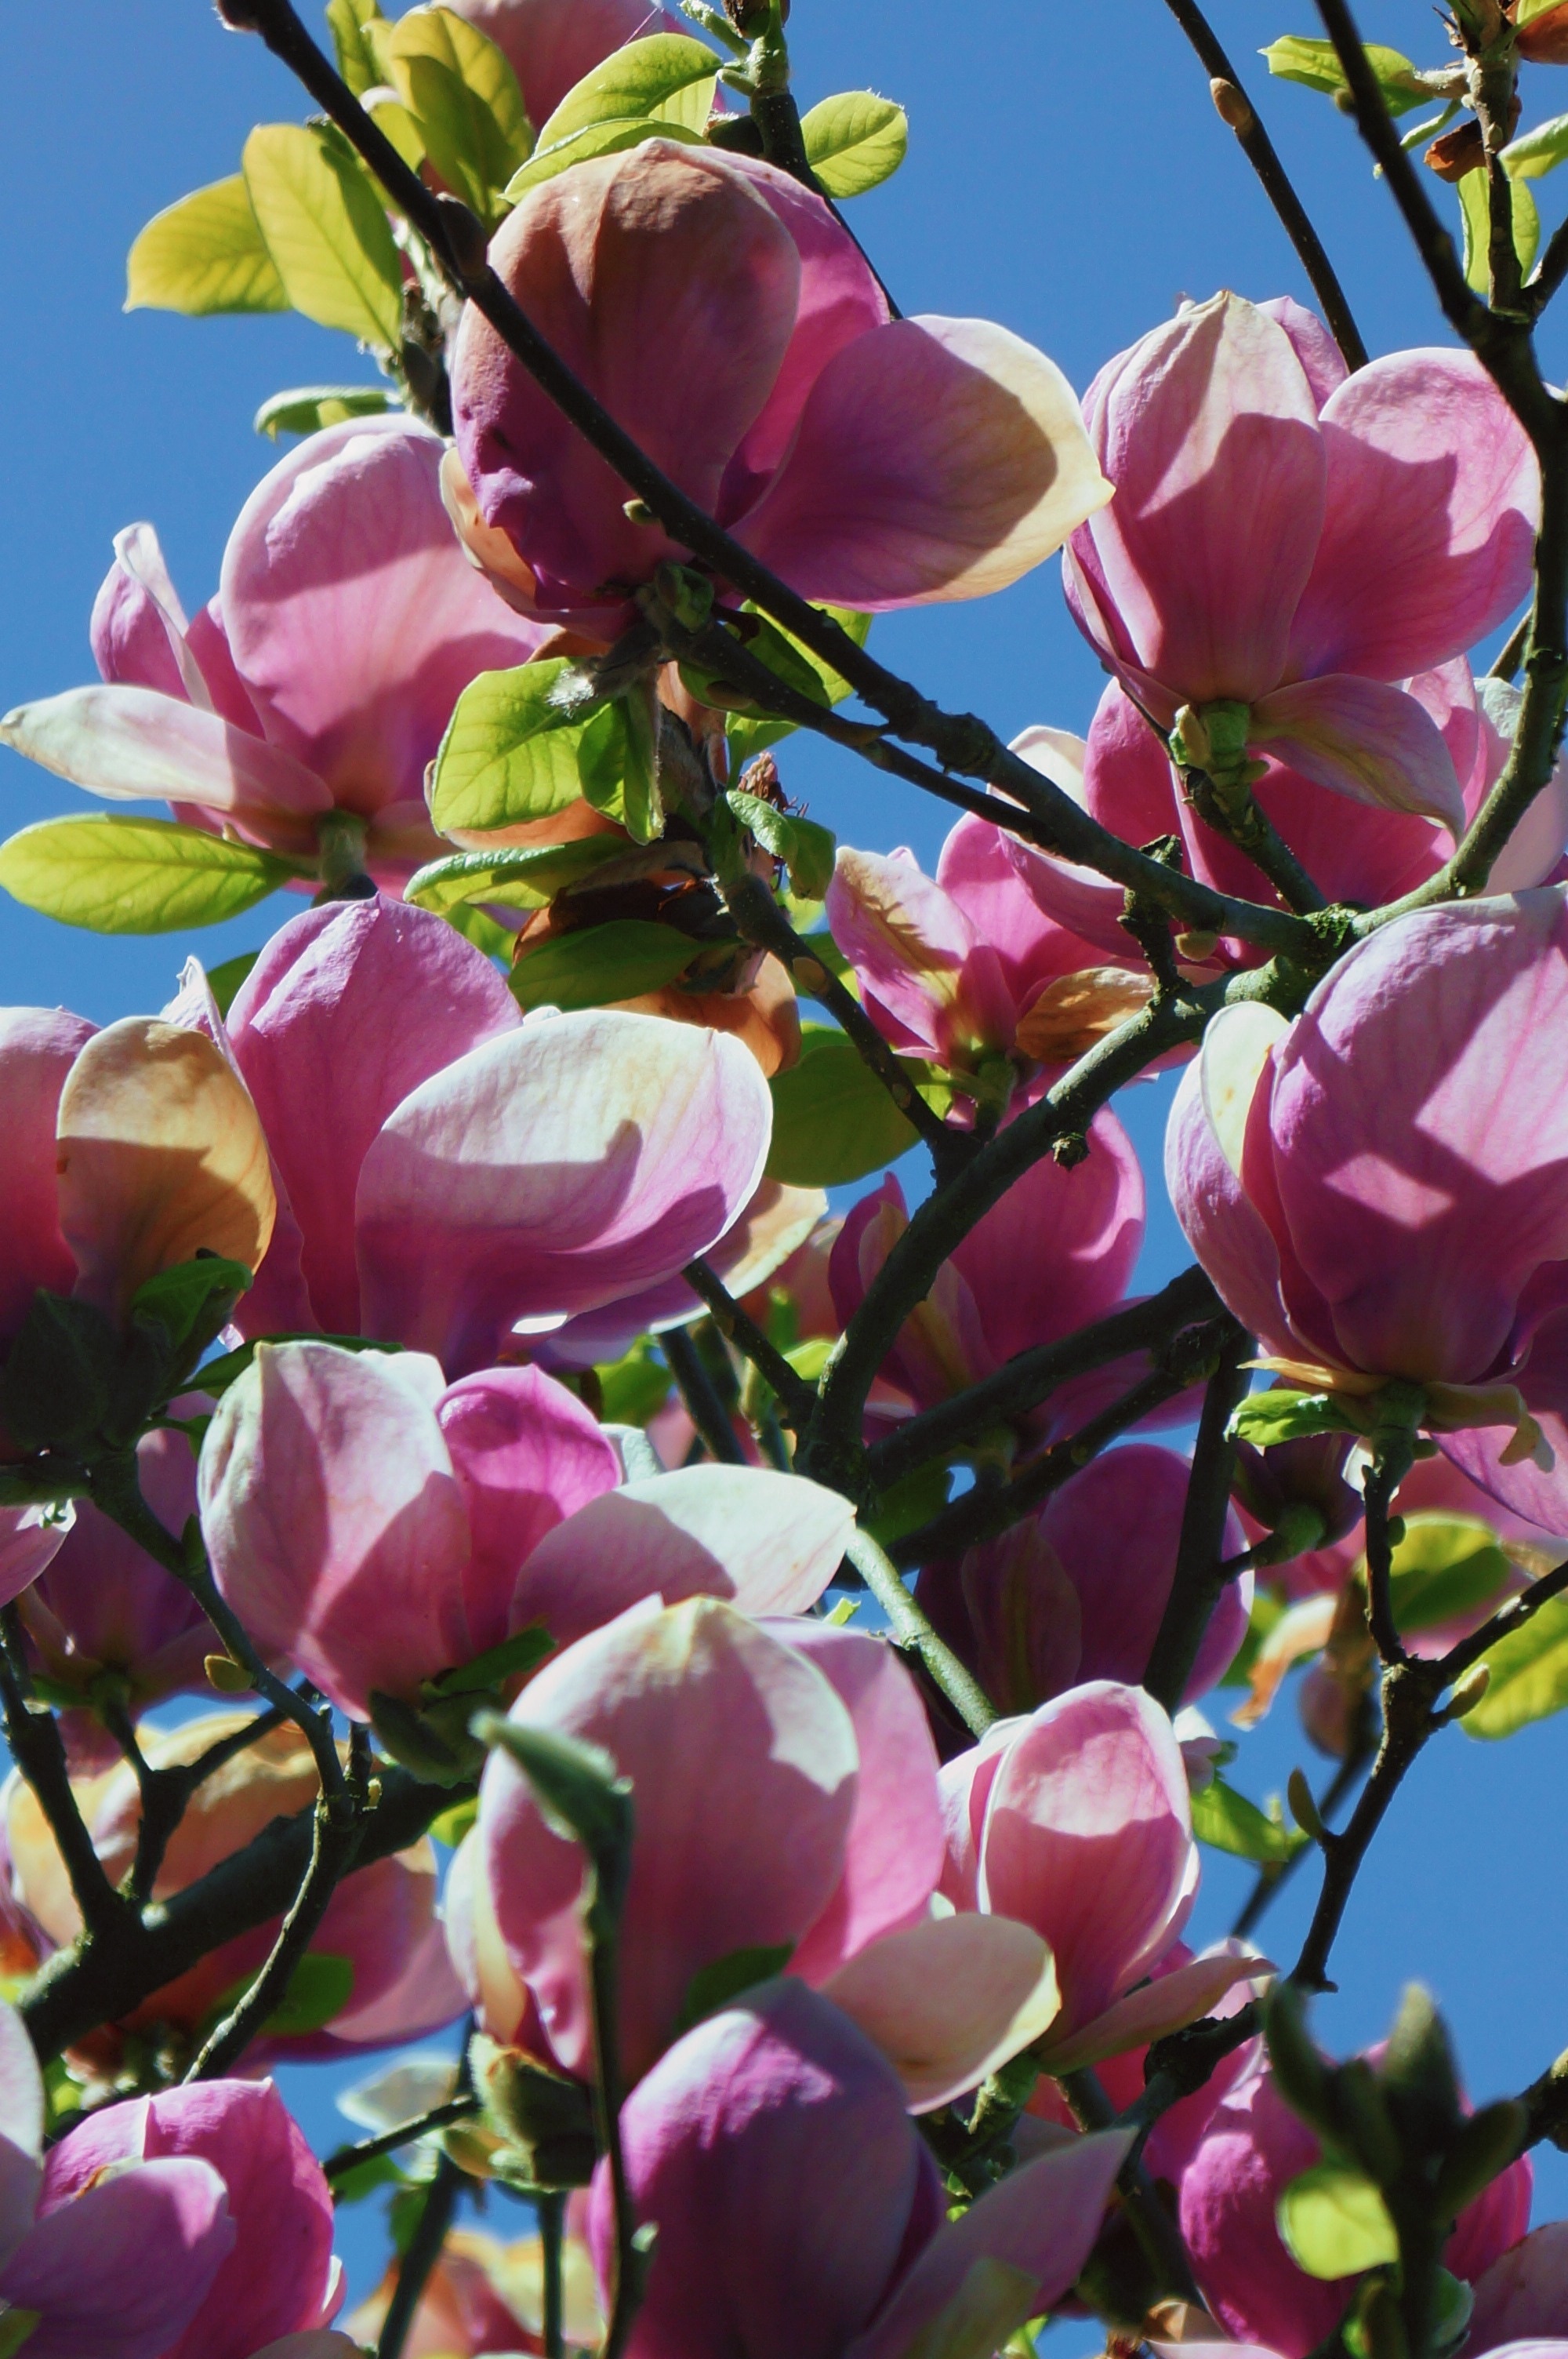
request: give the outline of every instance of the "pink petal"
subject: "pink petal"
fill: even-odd
[[[907,852],[885,856],[840,848],[824,906],[834,940],[854,966],[865,997],[893,1016],[896,1041],[920,1047],[942,1060],[980,1049],[1004,1049],[1011,1040],[1014,1013],[995,953],[979,940],[973,924],[944,888],[925,876]]]
[[[1102,469],[1116,486],[1115,501],[1074,537],[1073,554],[1115,640],[1115,653],[1153,675],[1176,702],[1233,698],[1250,702],[1275,686],[1283,672],[1292,615],[1310,573],[1324,512],[1325,462],[1313,394],[1288,336],[1276,322],[1237,297],[1223,295],[1184,310],[1101,371],[1085,404]]]
[[[1316,314],[1287,297],[1270,299],[1257,305],[1257,309],[1278,324],[1289,337],[1320,411],[1334,393],[1345,383],[1349,372],[1336,343]]]
[[[423,1932],[410,1942],[397,1975],[385,1989],[362,2006],[352,2005],[331,2020],[330,2033],[332,2040],[352,2046],[400,2045],[446,2027],[464,2012],[469,1995],[455,1973],[448,1950],[446,1924],[433,1908]]]
[[[0,2276],[0,2299],[42,2316],[29,2341],[38,2359],[163,2359],[201,2306],[237,2233],[226,2205],[223,2180],[208,2163],[195,2159],[150,2161],[93,2187],[41,2218]]]
[[[1170,759],[1157,732],[1115,679],[1104,690],[1089,730],[1084,763],[1084,799],[1090,815],[1126,842],[1141,845],[1181,830],[1185,808],[1177,790]],[[1108,930],[1103,939],[1108,949],[1118,941],[1124,950],[1129,939],[1124,930],[1115,935]]]
[[[1264,1967],[1257,1956],[1204,1955],[1145,1984],[1081,2027],[1060,2044],[1046,2042],[1050,2071],[1056,2077],[1148,2043],[1214,2012],[1220,1999],[1238,1983],[1254,1979]]]
[[[96,1027],[65,1011],[17,1007],[0,1010],[0,1092],[6,1117],[0,1128],[0,1197],[5,1207],[4,1243],[0,1247],[0,1338],[8,1343],[21,1324],[39,1286],[60,1294],[70,1294],[77,1274],[74,1257],[61,1232],[56,1184],[56,1124],[61,1089],[75,1059]]]
[[[229,646],[266,735],[324,780],[333,803],[368,817],[400,799],[423,800],[424,778],[460,691],[481,672],[520,665],[536,651],[542,633],[510,614],[468,562],[451,530],[439,492],[440,440],[406,417],[351,420],[308,438],[265,477],[243,507],[224,553],[220,596]]]
[[[358,1254],[367,1331],[435,1351],[454,1375],[492,1360],[516,1321],[580,1312],[675,1273],[722,1234],[760,1180],[771,1133],[772,1100],[757,1062],[740,1043],[701,1027],[635,1014],[599,1011],[545,1017],[470,1053],[413,1092],[386,1121],[363,1160],[357,1203]]]
[[[791,1962],[791,1971],[819,1985],[869,1944],[921,1919],[943,1872],[945,1833],[935,1753],[925,1708],[908,1670],[883,1638],[804,1619],[766,1625],[809,1658],[834,1687],[853,1722],[860,1763],[855,1809],[847,1841],[843,1875],[827,1908],[805,1936]]]
[[[1400,689],[1341,673],[1318,677],[1274,690],[1253,706],[1248,740],[1316,784],[1356,801],[1436,819],[1457,836],[1465,823],[1464,800],[1450,753],[1438,728],[1421,703]]]
[[[1278,1050],[1271,1107],[1272,1169],[1292,1247],[1306,1278],[1332,1308],[1333,1332],[1346,1364],[1368,1371],[1470,1383],[1487,1374],[1509,1332],[1522,1287],[1538,1265],[1568,1257],[1568,1213],[1560,1182],[1568,1140],[1568,1094],[1552,1044],[1568,1040],[1568,917],[1561,890],[1548,887],[1504,900],[1446,908],[1397,921],[1362,942],[1315,993]],[[1252,1139],[1244,1175],[1251,1187]]]
[[[1079,1687],[1041,1707],[1006,1745],[991,1786],[980,1848],[980,1906],[1033,1926],[1053,1948],[1063,1994],[1063,2038],[1102,2011],[1141,1976],[1179,1930],[1195,1860],[1184,1767],[1166,1714],[1141,1690],[1101,1681]]]
[[[1267,1058],[1284,1027],[1273,1012],[1241,1004],[1223,1010],[1207,1029],[1202,1055],[1184,1071],[1172,1107],[1165,1142],[1164,1174],[1172,1203],[1189,1243],[1229,1309],[1270,1349],[1289,1351],[1292,1342],[1280,1299],[1280,1253],[1269,1227],[1249,1200],[1238,1176],[1242,1135],[1256,1086],[1269,1082]]]
[[[946,1857],[939,1890],[957,1910],[974,1910],[979,1908],[980,1853],[986,1810],[1009,1745],[1028,1723],[1023,1717],[1010,1717],[994,1722],[979,1743],[944,1764],[938,1778],[946,1843]]]
[[[319,777],[282,747],[266,745],[216,715],[146,688],[104,686],[78,689],[20,707],[0,719],[0,742],[91,793],[114,800],[159,800],[195,804],[227,815],[279,851],[308,856],[315,850],[314,817],[330,807],[331,796]]]
[[[804,594],[870,610],[980,596],[1006,586],[1052,554],[1110,495],[1086,437],[1076,397],[1054,364],[1008,331],[982,321],[923,318],[889,322],[840,349],[816,376],[788,455],[764,495],[736,527],[737,537]]]
[[[573,87],[618,48],[642,35],[681,28],[648,0],[454,0],[454,11],[502,48],[517,75],[531,124],[537,133]]]
[[[1051,1953],[1036,1933],[1002,1917],[963,1914],[925,1919],[873,1941],[832,1973],[823,1993],[853,2019],[895,2064],[912,2110],[923,2113],[953,2102],[1046,2031],[1060,2007]]]
[[[91,644],[102,677],[106,683],[140,686],[204,707],[211,703],[200,671],[186,645],[187,621],[153,527],[144,523],[128,527],[114,538],[115,562],[98,592],[90,625]]]
[[[512,1707],[514,1720],[603,1745],[633,1787],[636,1837],[621,1932],[625,1954],[639,1963],[622,1984],[622,2060],[632,2081],[648,2070],[674,2034],[695,1974],[740,1950],[795,1943],[816,1917],[839,1878],[855,1800],[857,1753],[850,1716],[818,1670],[726,1604],[703,1597],[661,1612],[635,1611],[549,1661]],[[568,2071],[586,2071],[590,2049],[579,1911],[583,1865],[580,1849],[550,1831],[520,1769],[496,1752],[481,1781],[480,1838],[497,1923],[514,1965],[533,1991],[552,2048]]]
[[[222,1397],[204,1444],[200,1471],[200,1516],[217,1583],[265,1653],[285,1653],[352,1717],[367,1719],[372,1689],[406,1697],[427,1677],[471,1657],[460,1589],[470,1537],[463,1498],[433,1410],[440,1391],[439,1370],[417,1356],[345,1353],[325,1343],[260,1344],[253,1366]]]
[[[293,919],[270,940],[232,1004],[229,1030],[235,1059],[255,1101],[303,1239],[302,1266],[317,1317],[328,1332],[356,1333],[362,1324],[352,1218],[361,1167],[383,1124],[411,1091],[485,1039],[517,1027],[519,1013],[495,967],[438,916],[381,899],[332,904]]]
[[[1568,2221],[1556,2221],[1537,2228],[1497,2259],[1476,2281],[1468,2347],[1481,2353],[1568,2340]]]
[[[1355,373],[1327,401],[1322,416],[1328,483],[1322,539],[1292,634],[1290,666],[1296,674],[1349,671],[1389,681],[1429,669],[1470,647],[1515,610],[1529,590],[1539,502],[1538,466],[1522,429],[1479,363],[1467,353],[1435,349],[1392,353]]]
[[[1037,986],[1094,962],[1099,928],[1109,916],[1108,903],[1120,893],[1087,871],[1051,859],[988,821],[966,814],[947,836],[936,868],[936,882],[971,924],[976,934],[1000,959],[1009,994],[1016,1006],[1023,1006]],[[1031,729],[1011,749],[1033,760],[1037,740],[1056,738],[1060,733]],[[1075,926],[1081,895],[1094,931],[1087,939]],[[1072,908],[1073,919],[1062,915],[1064,906]]]
[[[506,1367],[471,1375],[446,1390],[436,1411],[466,1510],[472,1546],[463,1592],[469,1637],[476,1653],[499,1643],[508,1633],[508,1613],[520,1569],[547,1532],[620,1483],[622,1468],[613,1444],[576,1396],[535,1367]]]
[[[845,2359],[903,2359],[926,2328],[959,2299],[974,2266],[987,2260],[1020,2274],[1030,2305],[1016,2322],[1053,2307],[1076,2281],[1098,2236],[1113,2183],[1131,2141],[1131,2133],[1115,2131],[1078,2138],[1008,2174],[960,2216],[940,2227],[870,2331],[852,2344]]]
[[[511,1602],[510,1626],[515,1630],[541,1621],[563,1648],[644,1598],[657,1595],[669,1604],[697,1594],[724,1598],[749,1614],[803,1614],[816,1602],[838,1571],[854,1525],[854,1508],[838,1494],[802,1477],[764,1469],[699,1465],[624,1484],[586,1503],[541,1539],[522,1569]]]
[[[654,139],[622,154],[589,162],[533,190],[512,212],[492,246],[492,262],[536,327],[647,454],[711,513],[730,459],[779,376],[794,328],[802,270],[795,244],[747,173],[721,155]],[[678,551],[657,527],[633,523],[624,514],[627,488],[512,358],[479,312],[466,312],[453,359],[453,409],[459,451],[486,523],[501,528],[537,580],[539,612],[602,607],[613,621],[626,591]],[[680,366],[650,368],[649,353],[679,353]]]
[[[31,2230],[43,2172],[44,2093],[37,2058],[22,2018],[8,2003],[0,2002],[0,2272]]]

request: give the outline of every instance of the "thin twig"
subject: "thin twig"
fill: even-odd
[[[450,2227],[464,2174],[443,2152],[426,2194],[416,2228],[400,2263],[396,2280],[376,2346],[376,2359],[401,2359],[413,2321]]]
[[[971,1734],[979,1737],[999,1715],[977,1680],[935,1631],[925,1614],[905,1586],[889,1556],[868,1532],[857,1528],[846,1548],[846,1556],[885,1614],[895,1646],[915,1655]]]
[[[1156,2192],[1135,2147],[1122,2165],[1117,2180],[1128,2221],[1165,2295],[1201,2306],[1201,2298],[1180,2228]],[[1119,2118],[1096,2072],[1088,2067],[1061,2076],[1060,2085],[1076,2117],[1085,2131],[1116,2128]]]
[[[659,1336],[659,1347],[670,1369],[697,1432],[713,1460],[721,1463],[746,1464],[745,1451],[734,1431],[728,1412],[692,1338],[684,1327],[667,1330]]]
[[[10,1603],[0,1616],[0,1706],[7,1747],[50,1830],[89,1939],[116,1944],[124,1934],[131,1913],[125,1900],[109,1880],[81,1815],[70,1780],[63,1742],[52,1712],[32,1704],[16,1606]]]
[[[1330,1954],[1359,1868],[1404,1777],[1438,1723],[1432,1703],[1441,1690],[1437,1667],[1418,1659],[1394,1663],[1385,1671],[1382,1683],[1383,1732],[1371,1774],[1343,1833],[1325,1832],[1325,1876],[1314,1915],[1292,1978],[1311,1989],[1331,1989],[1326,1974]]]
[[[1145,1672],[1144,1686],[1173,1715],[1178,1711],[1206,1633],[1227,1583],[1223,1545],[1236,1461],[1236,1443],[1229,1431],[1231,1417],[1249,1388],[1250,1375],[1246,1364],[1253,1342],[1234,1321],[1228,1320],[1217,1363],[1207,1384],[1188,1484],[1171,1590]]]
[[[816,1405],[816,1390],[802,1378],[741,1304],[729,1292],[707,1261],[699,1256],[682,1270],[684,1279],[707,1305],[718,1332],[748,1359],[776,1395],[786,1421],[798,1432],[803,1429]]]
[[[1509,1600],[1474,1632],[1455,1645],[1437,1664],[1436,1672],[1444,1686],[1451,1685],[1493,1647],[1521,1626],[1552,1600],[1568,1591],[1568,1559]]]
[[[329,2182],[348,2175],[358,2167],[452,2124],[470,2117],[481,2110],[479,2098],[470,2093],[452,2098],[390,2129],[337,2150],[323,2162],[322,2170]]]
[[[1280,1864],[1260,1866],[1252,1891],[1230,1929],[1232,1939],[1244,1940],[1253,1932],[1274,1900],[1309,1853],[1311,1846],[1303,1844]],[[1330,1826],[1338,1809],[1362,1774],[1375,1748],[1370,1739],[1357,1744],[1340,1765],[1315,1804],[1324,1825]]]

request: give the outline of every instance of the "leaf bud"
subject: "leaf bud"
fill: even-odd
[[[1465,2122],[1454,2135],[1438,2173],[1433,2190],[1433,2209],[1440,2222],[1449,2223],[1518,2157],[1528,2135],[1529,2118],[1525,2106],[1511,2098],[1486,2105]]]
[[[1286,1979],[1275,1983],[1266,2004],[1264,2035],[1274,2079],[1291,2107],[1311,2125],[1330,2137],[1336,2132],[1332,2069],[1312,2040],[1306,2029],[1304,1998],[1297,1986]]]
[[[1455,2067],[1447,2031],[1430,1992],[1414,1983],[1404,1991],[1378,2076],[1404,2144],[1428,2154],[1444,2152],[1461,2120],[1461,2101]]]
[[[1255,127],[1256,118],[1252,108],[1242,91],[1226,77],[1211,77],[1209,87],[1214,105],[1222,121],[1240,137],[1244,137]]]

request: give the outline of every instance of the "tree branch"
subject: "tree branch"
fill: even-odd
[[[481,2110],[478,2097],[471,2093],[458,2095],[388,2130],[337,2150],[322,2163],[323,2173],[330,2182],[351,2173],[356,2168],[444,2127],[471,2116]]]
[[[804,1429],[816,1404],[816,1390],[802,1378],[739,1302],[730,1293],[706,1261],[699,1256],[682,1270],[684,1279],[707,1305],[716,1328],[758,1371],[777,1397],[784,1418],[797,1433]]]
[[[128,1903],[109,1880],[81,1815],[72,1786],[58,1723],[50,1712],[31,1702],[15,1604],[0,1614],[0,1701],[5,1742],[17,1768],[35,1797],[60,1855],[89,1942],[117,1948],[133,1919]]]
[[[452,2220],[463,2174],[444,2152],[427,2190],[412,2238],[403,2255],[392,2297],[376,2345],[376,2359],[401,2359],[414,2317],[444,2245]]]
[[[685,1328],[675,1327],[659,1335],[659,1347],[671,1371],[696,1430],[715,1462],[741,1465],[747,1463],[745,1452],[733,1429],[727,1410],[690,1335]]]
[[[1441,1690],[1439,1667],[1417,1659],[1391,1664],[1385,1671],[1382,1682],[1383,1731],[1371,1774],[1343,1833],[1324,1832],[1325,1873],[1318,1902],[1291,1979],[1311,1989],[1332,1989],[1325,1969],[1359,1868],[1405,1775],[1439,1723],[1432,1706]]]
[[[856,1530],[847,1547],[845,1553],[886,1615],[894,1645],[918,1657],[928,1674],[972,1734],[979,1738],[999,1715],[974,1676],[935,1631],[927,1616],[908,1591],[890,1558],[866,1530]]]
[[[1208,1381],[1189,1478],[1172,1586],[1145,1674],[1144,1687],[1173,1716],[1178,1710],[1206,1632],[1227,1582],[1224,1539],[1236,1459],[1236,1442],[1229,1430],[1231,1417],[1249,1388],[1250,1375],[1244,1364],[1253,1349],[1252,1339],[1228,1317],[1217,1363]]]

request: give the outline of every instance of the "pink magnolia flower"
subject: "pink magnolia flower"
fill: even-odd
[[[525,195],[492,243],[494,266],[529,316],[615,418],[691,497],[804,594],[865,610],[986,594],[1040,563],[1109,494],[1090,451],[1074,395],[1054,364],[989,322],[930,318],[892,321],[871,272],[823,200],[758,159],[655,140],[563,173]],[[681,550],[657,526],[627,515],[627,490],[470,308],[459,334],[451,384],[460,462],[448,462],[448,490],[470,549],[519,611],[611,641],[634,615],[633,593]],[[660,353],[679,360],[649,366],[651,321]]]
[[[159,2359],[249,2359],[285,2335],[304,2334],[328,2326],[341,2300],[341,2270],[332,2255],[333,2209],[330,2190],[314,2156],[271,2082],[221,2081],[180,2086],[93,2113],[52,2153],[52,2199],[81,2197],[101,2179],[146,2163],[197,2160],[211,2166],[222,2181],[234,2239],[198,2311],[177,2339],[159,2350]]]
[[[1141,1689],[1101,1680],[1067,1690],[1024,1719],[999,1720],[973,1749],[946,1765],[941,1773],[947,1853],[941,1889],[956,1908],[1006,1915],[1033,1928],[1051,1947],[1061,1993],[1062,2009],[1036,2050],[1054,2075],[1118,2054],[1206,2014],[1232,1984],[1257,1971],[1259,1961],[1221,1952],[1146,1981],[1179,1937],[1192,1906],[1199,1876],[1184,1764],[1168,1717]]]
[[[49,1565],[60,1550],[74,1520],[74,1511],[29,1506],[0,1508],[0,1603],[9,1603],[26,1591]]]
[[[1056,2012],[1057,1994],[1044,1944],[1023,1925],[997,1925],[984,1934],[929,1912],[943,1858],[935,1754],[917,1690],[884,1642],[817,1621],[773,1619],[762,1625],[712,1596],[632,1610],[550,1661],[513,1705],[514,1720],[603,1745],[633,1785],[635,1833],[622,1940],[637,1966],[622,1986],[622,2055],[630,2076],[641,2076],[676,2034],[696,1976],[738,1952],[771,1951],[851,2013],[897,2065],[910,2103],[925,2107],[947,2102],[1042,2031]],[[579,1848],[552,1830],[521,1770],[498,1750],[485,1770],[472,1850],[455,1867],[447,1909],[455,1959],[494,2037],[533,2046],[567,2072],[587,2073],[592,2049],[579,1906],[585,1864]]]
[[[1069,602],[1081,626],[1134,701],[1167,729],[1184,707],[1244,738],[1247,751],[1276,758],[1293,775],[1354,800],[1460,824],[1464,805],[1453,757],[1425,702],[1402,685],[1455,658],[1516,608],[1528,590],[1540,486],[1526,436],[1478,363],[1467,354],[1430,349],[1380,358],[1347,378],[1320,322],[1288,301],[1260,308],[1225,293],[1183,310],[1100,371],[1085,402],[1091,440],[1117,498],[1074,533],[1065,563]]]
[[[793,1978],[769,1984],[687,2033],[633,2093],[622,2114],[622,2135],[636,2214],[658,2227],[647,2285],[626,2349],[634,2359],[890,2359],[946,2347],[958,2320],[982,2321],[989,2349],[1065,2293],[1087,2261],[1129,2140],[1121,2132],[1070,2140],[1002,2179],[957,2220],[947,2222],[938,2175],[905,2112],[903,2093],[881,2054],[838,2008]],[[590,2232],[602,2281],[612,2247],[611,2205],[602,2164],[591,2191]]]
[[[408,2039],[451,2021],[462,2009],[462,1994],[450,1974],[437,1911],[437,1868],[432,1847],[425,1842],[355,1870],[339,1886],[310,1944],[311,1954],[345,1961],[352,1974],[347,1994],[319,2029],[263,2039],[247,2050],[247,2061],[345,2056],[362,2049]],[[168,1899],[243,1847],[273,1821],[310,1810],[319,1787],[314,1763],[301,1733],[287,1724],[264,1735],[201,1781],[168,1843],[154,1889],[154,1900]],[[132,2033],[160,2027],[194,2038],[242,1982],[260,1970],[277,1937],[277,1919],[224,1941],[175,1981],[155,1992],[124,2017],[121,2027]],[[67,1946],[81,1928],[59,1853],[30,1790],[13,1775],[4,1795],[14,1896],[50,1945]],[[111,1882],[120,1880],[133,1865],[140,1821],[140,1796],[132,1770],[123,1764],[104,1774],[72,1780],[83,1816]],[[240,1733],[252,1716],[242,1710],[200,1716],[168,1732],[140,1731],[143,1751],[154,1767],[189,1765],[215,1743]]]
[[[1568,908],[1559,887],[1421,913],[1388,925],[1359,944],[1318,987],[1292,1025],[1260,1006],[1223,1010],[1177,1093],[1167,1136],[1166,1169],[1173,1201],[1194,1248],[1230,1307],[1288,1378],[1355,1399],[1398,1377],[1425,1388],[1424,1420],[1449,1458],[1497,1499],[1550,1530],[1564,1528],[1568,1500],[1552,1451],[1564,1443],[1561,1267],[1568,1255],[1568,1204],[1560,1183],[1566,1095],[1553,1060],[1568,990]]]
[[[618,48],[646,34],[682,29],[682,25],[648,0],[452,0],[453,10],[502,48],[517,76],[531,125],[539,132],[570,90]]]
[[[534,1332],[669,1277],[729,1229],[762,1178],[773,1103],[756,1061],[737,1042],[700,1027],[612,1010],[522,1017],[495,968],[438,916],[381,899],[325,907],[295,918],[272,939],[234,1000],[228,1029],[234,1060],[258,1106],[293,1221],[238,1317],[246,1332],[311,1330],[395,1338],[437,1356],[453,1375],[493,1363],[522,1321]]]
[[[1287,2105],[1265,2064],[1259,2062],[1225,2099],[1181,2180],[1179,2213],[1182,2231],[1209,2308],[1238,2341],[1269,2345],[1286,2359],[1300,2359],[1335,2330],[1354,2289],[1351,2281],[1314,2279],[1298,2268],[1279,2236],[1275,2216],[1278,2201],[1289,2183],[1322,2158],[1319,2139]],[[1464,2210],[1444,2252],[1444,2264],[1454,2275],[1476,2283],[1523,2234],[1528,2223],[1532,2180],[1529,2158],[1520,2158]]]
[[[141,523],[122,532],[92,617],[92,647],[105,683],[23,706],[0,722],[0,739],[89,791],[114,799],[167,799],[180,819],[267,847],[316,870],[332,825],[363,845],[356,862],[390,891],[443,848],[428,823],[423,780],[460,693],[481,670],[511,669],[535,653],[541,634],[502,611],[464,561],[440,502],[440,440],[406,417],[350,421],[307,439],[265,476],[245,505],[228,541],[217,596],[188,625],[152,527]]]
[[[1188,1460],[1167,1449],[1134,1442],[1094,1459],[1051,1496],[1042,1510],[1001,1538],[969,1549],[961,1559],[929,1562],[920,1572],[916,1594],[938,1628],[976,1672],[985,1691],[1005,1712],[1020,1714],[1084,1681],[1105,1680],[1141,1684],[1170,1593],[1190,1470]],[[1183,1699],[1192,1702],[1217,1682],[1247,1635],[1253,1581],[1249,1571],[1227,1587],[1208,1625]],[[1228,1557],[1245,1546],[1239,1523],[1232,1517],[1224,1549]]]
[[[1502,2349],[1561,2353],[1568,2349],[1568,2221],[1546,2223],[1523,2236],[1475,2279],[1475,2302],[1466,2353],[1473,2354]]]
[[[183,2339],[236,2246],[238,2230],[227,2202],[224,2180],[208,2159],[187,2151],[142,2159],[97,2181],[75,2172],[70,2141],[43,2153],[44,2091],[28,2035],[16,2010],[0,2003],[0,2301],[8,2334],[16,2329],[39,2359],[157,2359],[188,2350]]]
[[[406,2359],[484,2359],[484,2355],[543,2352],[543,2254],[536,2235],[505,2243],[487,2234],[460,2229],[449,2232],[413,2320],[405,2347]],[[574,2225],[582,2200],[575,2195],[568,2207],[562,2256],[564,2324],[568,2349],[586,2352],[597,2347],[603,2336],[589,2256]],[[394,2262],[375,2291],[348,2320],[360,2345],[373,2350],[389,2306],[398,2273]]]
[[[421,1354],[352,1354],[321,1343],[261,1343],[253,1365],[224,1397],[202,1450],[200,1509],[217,1583],[259,1644],[290,1658],[351,1716],[368,1718],[374,1690],[416,1702],[422,1681],[467,1662],[532,1625],[563,1647],[648,1596],[730,1595],[756,1612],[810,1605],[838,1571],[854,1513],[839,1495],[795,1475],[706,1466],[625,1485],[615,1447],[576,1397],[535,1367],[495,1368],[445,1387],[438,1365]]]

